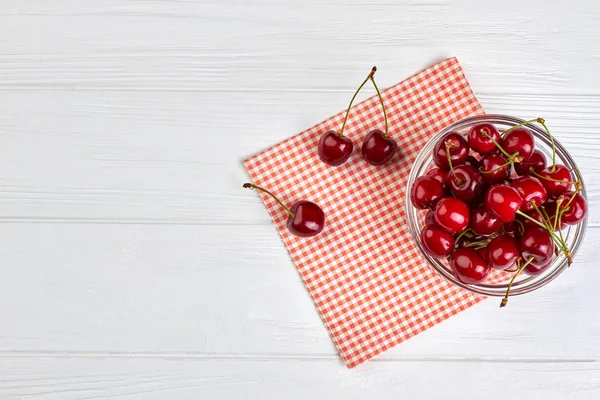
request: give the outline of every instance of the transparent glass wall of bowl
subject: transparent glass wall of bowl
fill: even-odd
[[[425,213],[426,211],[415,209],[410,200],[410,190],[406,191],[406,210],[407,222],[412,236],[425,260],[433,269],[447,280],[465,289],[488,296],[504,296],[511,276],[507,273],[507,279],[497,284],[492,284],[485,282],[481,284],[465,284],[456,279],[445,259],[436,259],[425,253],[420,243],[419,234],[422,227],[420,224],[423,218],[419,218],[419,213]],[[470,117],[457,122],[447,127],[432,137],[418,155],[411,169],[409,177],[409,189],[417,178],[435,166],[432,157],[432,150],[438,140],[449,132],[457,132],[465,136],[473,125],[483,122],[493,123],[501,132],[517,124],[526,122],[522,119],[501,115],[483,115],[485,116]],[[511,288],[511,295],[517,295],[527,293],[537,289],[547,284],[563,272],[569,266],[566,257],[561,253],[554,261],[551,266],[539,275],[535,276],[520,275]],[[587,217],[577,225],[569,227],[562,232],[574,258],[582,244],[587,225]],[[551,164],[552,152],[551,139],[540,124],[533,123],[525,126],[534,134],[537,149],[544,153],[549,165]],[[564,147],[555,139],[557,164],[563,164],[570,169],[577,168],[575,162]],[[552,130],[551,121],[545,122],[555,137],[556,133]],[[581,194],[587,199],[584,182],[584,190]]]

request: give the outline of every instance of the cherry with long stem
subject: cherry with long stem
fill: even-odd
[[[385,132],[378,129],[371,130],[364,139],[361,150],[362,155],[365,161],[374,166],[379,166],[384,164],[390,160],[396,152],[397,148],[397,144],[393,138],[389,137],[389,131],[388,121],[385,104],[384,105],[383,97],[374,79],[373,75],[371,75],[370,79],[377,93],[383,113],[385,125]],[[374,66],[373,71],[377,70]]]
[[[289,208],[272,193],[265,189],[251,183],[245,183],[242,187],[250,189],[255,189],[266,193],[276,201],[285,211],[288,215],[286,226],[289,232],[299,237],[310,237],[318,235],[323,229],[325,225],[325,215],[322,209],[316,204],[305,200],[297,201]]]
[[[516,272],[513,276],[508,285],[506,293],[503,299],[501,300],[500,307],[505,307],[508,301],[509,294],[512,286],[517,276],[534,260],[534,257],[530,257],[523,265],[518,268]],[[519,260],[516,262],[519,263]]]

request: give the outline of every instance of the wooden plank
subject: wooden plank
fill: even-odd
[[[270,219],[256,194],[241,189],[241,184],[248,179],[241,163],[243,159],[300,131],[342,108],[347,99],[347,93],[295,93],[283,96],[279,94],[221,93],[212,94],[167,92],[148,95],[135,92],[0,92],[0,172],[0,220],[137,221],[160,223],[234,223],[269,224]],[[600,119],[600,96],[487,95],[479,97],[489,112],[504,113],[525,117],[544,116],[557,136],[577,160],[588,183],[600,180],[600,170],[594,155],[600,150],[596,137]],[[600,226],[600,192],[589,184],[591,224]]]
[[[559,362],[540,363],[522,362],[508,363],[486,362],[373,362],[349,371],[333,360],[300,360],[278,359],[265,360],[243,359],[192,360],[166,359],[124,359],[47,357],[49,358],[0,358],[0,397],[20,399],[73,400],[115,398],[162,400],[166,398],[189,399],[237,399],[242,398],[279,399],[304,399],[308,397],[330,399],[398,398],[439,399],[442,390],[446,399],[481,398],[485,392],[485,399],[500,400],[517,398],[538,399],[594,399],[600,396],[600,364],[596,362],[577,363]]]
[[[65,0],[59,2],[6,0],[0,4],[0,88],[4,90],[27,89],[100,89],[135,90],[264,91],[347,90],[352,89],[374,62],[381,68],[380,83],[387,86],[443,58],[458,55],[475,86],[483,92],[600,94],[600,60],[594,53],[600,7],[597,2],[586,2],[575,7],[559,2],[536,1],[504,3],[502,7],[482,1],[476,5],[446,1],[424,2],[386,0],[360,3],[273,1],[181,2],[175,7],[168,0],[127,2],[116,0],[93,2]]]
[[[100,352],[145,354],[259,356],[326,356],[336,358],[337,354],[273,226],[194,226],[83,224],[0,224],[0,339],[0,355],[43,352],[75,353]],[[600,301],[596,283],[600,278],[597,262],[600,252],[600,236],[594,228],[574,265],[552,284],[534,293],[512,299],[508,308],[498,309],[498,299],[491,299],[460,314],[382,355],[382,359],[478,358],[585,359],[600,357],[600,321],[591,315],[592,306]]]

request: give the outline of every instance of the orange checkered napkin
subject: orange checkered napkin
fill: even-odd
[[[352,368],[478,302],[484,298],[452,285],[436,274],[425,262],[414,243],[405,220],[405,197],[409,172],[416,155],[431,136],[450,124],[465,117],[484,113],[469,85],[457,60],[451,57],[382,92],[388,114],[390,135],[397,141],[399,151],[385,167],[372,167],[361,158],[360,147],[367,132],[375,128],[385,128],[379,100],[374,96],[354,106],[351,110],[345,133],[355,144],[354,153],[346,163],[333,168],[320,161],[316,150],[322,132],[340,127],[344,116],[342,112],[246,160],[245,165],[253,181],[277,194],[283,202],[289,205],[298,200],[311,200],[322,207],[326,216],[326,226],[321,234],[312,238],[298,238],[286,230],[287,214],[275,201],[262,192],[258,192],[274,222],[337,348],[348,367]]]

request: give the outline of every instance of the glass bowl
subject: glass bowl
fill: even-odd
[[[492,270],[489,277],[482,284],[465,284],[456,278],[445,259],[437,259],[427,254],[421,246],[419,235],[424,223],[424,215],[427,211],[414,208],[410,199],[410,189],[406,193],[405,207],[409,229],[416,244],[429,266],[446,279],[454,284],[471,291],[488,296],[504,296],[509,282],[513,274]],[[411,169],[408,184],[409,189],[417,178],[435,166],[432,157],[432,151],[436,143],[441,137],[450,132],[456,132],[465,136],[473,125],[484,122],[493,123],[500,132],[525,121],[517,118],[503,115],[485,115],[466,118],[447,127],[432,137],[418,155]],[[554,260],[551,266],[540,274],[535,276],[520,274],[511,288],[511,296],[527,293],[537,289],[547,284],[563,272],[568,266],[568,262],[564,254],[560,253]],[[564,238],[574,258],[578,251],[583,241],[587,225],[587,215],[579,224],[567,227],[563,232]],[[552,151],[550,138],[543,128],[535,123],[525,125],[535,137],[536,149],[544,153],[549,164],[551,163]],[[577,168],[575,162],[564,147],[555,139],[557,165],[562,163],[570,169]],[[584,190],[580,193],[587,199],[584,183]]]

